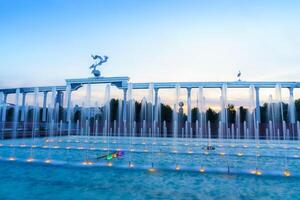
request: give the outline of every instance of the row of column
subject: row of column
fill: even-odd
[[[256,108],[255,110],[256,114],[256,118],[257,122],[261,123],[260,108],[260,102],[259,87],[255,87],[255,96]],[[192,119],[191,106],[191,92],[192,88],[186,88],[187,90],[187,107],[188,123],[191,123]],[[126,119],[126,110],[127,92],[127,88],[125,89],[123,89],[123,119]],[[159,88],[155,88],[154,90],[155,98],[155,110],[157,110],[158,94]],[[294,88],[290,86],[289,91],[290,97],[293,102],[294,100]],[[296,113],[290,112],[291,116],[291,120],[294,124],[295,118],[295,114]],[[223,89],[221,88],[220,88],[221,90]]]
[[[43,106],[42,117],[42,121],[45,122],[46,120],[46,115],[47,101],[47,97],[48,91],[44,91],[43,94]],[[25,115],[26,97],[27,93],[22,93],[22,106],[21,121],[24,121]],[[63,92],[61,91],[57,91],[56,100],[54,101],[60,105],[62,105],[63,97]],[[4,93],[4,97],[3,102],[5,105],[7,102],[8,93]]]
[[[261,122],[260,111],[260,102],[259,87],[255,87],[255,94],[256,110],[255,108],[256,118],[257,122]],[[186,88],[187,90],[187,107],[188,123],[191,123],[192,119],[191,106],[191,92],[192,88]],[[126,120],[127,108],[126,104],[127,100],[127,88],[123,88],[123,120]],[[67,100],[68,116],[68,120],[70,123],[71,101],[71,91],[70,87],[67,86]],[[47,92],[44,92],[43,111],[43,120],[45,120],[46,116],[46,111],[45,113],[46,106]],[[159,88],[155,88],[154,90],[155,100],[155,111],[157,110],[158,94]],[[291,87],[289,89],[290,97],[294,102],[294,89],[295,88]],[[295,120],[295,113],[291,112],[290,111],[292,122],[296,121]],[[27,94],[23,94],[23,105],[24,107],[25,95]],[[157,113],[155,113],[156,117]],[[5,98],[6,100],[6,95]]]
[[[256,96],[255,94],[256,102],[256,119],[259,123],[261,121],[260,116],[260,106],[259,87],[255,87]],[[192,119],[191,112],[191,92],[192,88],[186,88],[187,90],[187,106],[188,122],[191,122],[191,117]],[[47,95],[48,91],[45,91],[43,96],[43,111],[42,120],[45,121],[46,117]],[[127,92],[127,88],[123,89],[123,117],[125,120],[126,114],[126,110]],[[63,91],[57,91],[56,103],[62,104],[63,95]],[[159,88],[154,88],[155,94],[155,106],[157,106]],[[25,109],[26,97],[26,93],[22,93],[22,108]],[[294,88],[290,87],[289,90],[290,97],[293,101],[294,99]],[[67,91],[68,93],[68,105],[67,103],[68,108],[70,108],[71,96],[71,91]],[[4,103],[6,103],[8,94],[4,93]],[[291,116],[292,121],[296,117],[292,116]],[[24,118],[24,114],[23,112],[22,119]]]

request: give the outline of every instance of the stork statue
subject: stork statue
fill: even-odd
[[[237,77],[239,82],[240,80],[241,82],[241,74],[242,76],[241,71],[238,71]]]
[[[95,77],[99,77],[101,75],[100,71],[96,69],[98,65],[99,66],[100,66],[104,63],[107,62],[108,58],[108,56],[102,56],[104,57],[97,55],[91,55],[91,56],[96,62],[89,67],[91,70],[92,68],[92,72],[91,72]],[[100,61],[97,61],[98,60]]]

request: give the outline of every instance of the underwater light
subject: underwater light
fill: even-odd
[[[175,170],[179,171],[181,169],[179,165],[176,165]]]
[[[284,169],[283,175],[287,177],[291,176],[291,175],[290,171],[286,169],[285,171]]]
[[[157,171],[156,170],[154,167],[154,163],[152,161],[151,166],[148,170],[148,171],[152,173]]]
[[[244,144],[246,145],[243,145],[244,148],[248,148],[248,145]]]
[[[220,156],[224,156],[225,154],[225,152],[220,152]]]
[[[244,155],[244,154],[240,152],[236,154],[238,155],[236,156],[240,156],[240,157]]]
[[[130,149],[131,152],[134,152],[136,150],[134,149]]]
[[[59,146],[57,146],[57,145],[52,148],[57,149],[61,147]]]
[[[83,162],[80,164],[87,165],[92,165],[94,163],[91,161],[87,161],[89,160]]]
[[[112,162],[108,162],[107,165],[109,167],[111,167],[113,165]]]
[[[0,147],[2,147],[4,145],[0,143]]]
[[[204,154],[207,155],[210,153],[208,151],[204,151]]]
[[[235,147],[235,145],[233,144],[231,144],[230,147]]]
[[[148,149],[144,149],[144,152],[149,152],[149,150]]]
[[[17,159],[14,157],[9,157],[8,160],[11,161],[15,161]]]
[[[18,146],[22,147],[26,147],[26,145],[25,144],[21,144]]]
[[[48,148],[48,146],[46,145],[44,146],[41,147],[43,148]]]
[[[47,158],[44,162],[48,164],[49,164],[53,161],[49,159],[48,159]]]
[[[262,175],[262,172],[260,170],[256,169],[255,170],[251,170],[250,173],[258,176]]]
[[[37,145],[33,145],[30,147],[35,148],[37,147]]]
[[[190,150],[189,149],[188,154],[193,154],[193,152],[194,151]]]
[[[31,157],[26,160],[28,162],[33,162],[34,160],[35,159]]]
[[[135,165],[131,162],[129,162],[129,168],[133,168],[134,166]]]
[[[206,172],[205,171],[205,168],[204,167],[200,167],[199,171],[202,173]]]
[[[152,167],[147,170],[152,173],[156,172],[156,169]]]
[[[77,149],[82,150],[84,148],[80,146],[81,147],[77,147]]]

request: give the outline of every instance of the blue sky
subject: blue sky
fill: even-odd
[[[117,0],[46,0],[42,1],[32,0],[21,1],[11,0],[0,0],[0,87],[9,87],[64,84],[64,79],[71,78],[87,77],[91,76],[88,68],[92,62],[90,54],[105,54],[109,56],[109,62],[102,67],[103,76],[129,76],[133,82],[166,81],[227,81],[236,80],[235,76],[238,70],[242,71],[244,80],[300,80],[300,1],[253,0],[249,1],[185,0]]]

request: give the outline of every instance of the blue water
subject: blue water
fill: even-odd
[[[131,169],[123,169],[103,167],[95,168],[86,168],[46,165],[34,163],[24,163],[4,161],[0,161],[0,199],[73,199],[87,199],[91,200],[96,199],[120,199],[124,200],[129,199],[203,199],[207,200],[214,199],[222,200],[247,199],[288,199],[295,200],[300,199],[300,177],[262,176],[247,175],[239,174],[235,175],[193,172],[177,171],[167,171],[159,170],[155,173],[151,173],[145,170]]]

